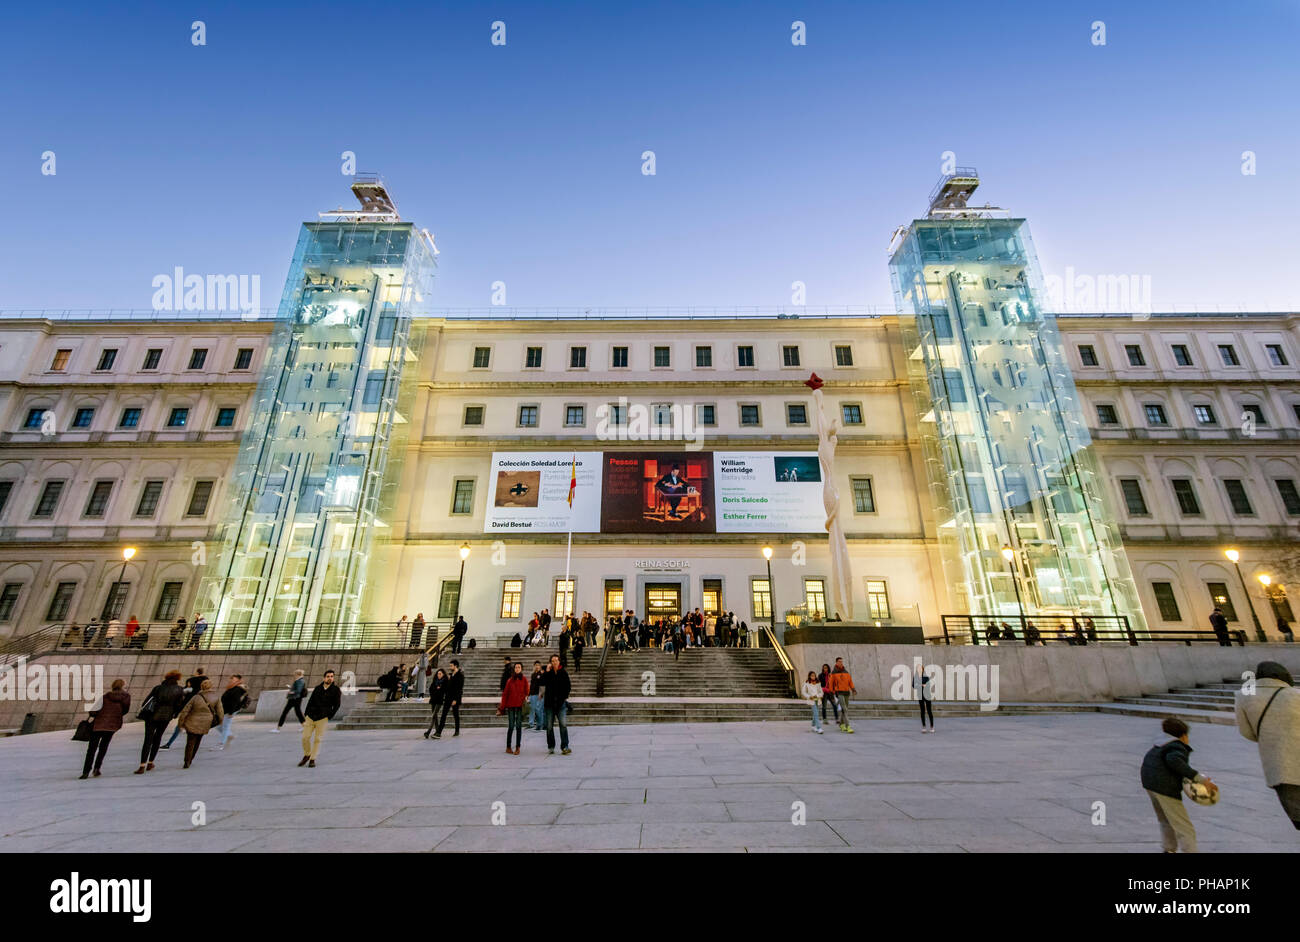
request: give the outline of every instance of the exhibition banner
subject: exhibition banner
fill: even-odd
[[[568,502],[569,487],[574,468],[574,453],[547,452],[494,452],[489,476],[488,501],[485,517],[484,532],[561,532],[592,533],[600,532],[601,486],[601,452],[577,452],[576,457],[576,484],[572,508]]]
[[[766,533],[823,531],[825,519],[820,465],[816,454],[777,452],[713,452],[715,470],[714,481],[717,509],[717,533],[743,532]]]

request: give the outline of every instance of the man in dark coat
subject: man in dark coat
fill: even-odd
[[[448,678],[446,682],[442,709],[433,739],[440,739],[449,710],[454,714],[454,731],[453,736],[459,736],[460,707],[465,685],[465,675],[460,669],[459,661],[454,659],[450,661]]]
[[[314,688],[309,698],[305,711],[305,720],[302,727],[302,742],[304,754],[299,766],[307,765],[313,769],[316,765],[316,758],[327,727],[328,721],[334,717],[341,705],[341,690],[335,683],[335,671],[328,670],[324,673],[322,683]]]
[[[559,722],[561,751],[564,756],[570,754],[566,717],[567,711],[567,703],[571,690],[571,684],[569,676],[561,663],[559,655],[551,655],[551,671],[545,680],[544,699],[545,714],[544,723],[546,728],[548,750],[553,755],[555,746],[554,722]]]
[[[1221,608],[1216,606],[1213,611],[1209,619],[1212,628],[1218,640],[1220,646],[1231,646],[1228,625]]]
[[[462,615],[458,614],[457,618],[453,625],[453,638],[451,648],[451,653],[461,653],[462,646],[464,638],[468,630],[468,626]]]

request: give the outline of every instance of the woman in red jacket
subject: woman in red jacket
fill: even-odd
[[[512,672],[507,680],[502,694],[501,705],[508,717],[507,741],[507,754],[519,755],[522,735],[522,710],[529,697],[530,679],[524,675],[522,662],[516,661],[513,665]],[[515,744],[512,750],[510,743],[512,732]]]
[[[131,702],[130,694],[125,690],[125,680],[116,678],[111,685],[111,691],[103,696],[100,709],[90,714],[93,719],[92,730],[85,757],[81,779],[86,779],[91,775],[93,766],[93,775],[98,778],[101,774],[101,767],[113,735],[121,728],[125,714],[129,711]]]

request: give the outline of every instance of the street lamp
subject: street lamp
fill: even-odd
[[[1019,586],[1017,567],[1014,560],[1015,552],[1009,544],[1004,544],[1001,548],[1001,554],[1010,567],[1017,604],[1020,614],[1022,633],[1026,630],[1025,614]]]
[[[458,582],[458,593],[457,604],[458,614],[463,614],[463,607],[460,602],[464,598],[463,587],[463,579],[465,562],[472,550],[467,542],[460,547],[459,552],[461,561]]]
[[[122,553],[123,563],[118,582],[118,586],[124,586],[124,580],[127,563],[135,556],[137,551],[135,547],[128,547],[123,548]],[[125,588],[123,588],[121,602],[124,609],[125,595]],[[121,613],[116,613],[111,617],[118,617]]]
[[[1261,573],[1256,577],[1263,587],[1265,596],[1270,604],[1271,615],[1275,619],[1279,618],[1277,606],[1274,595],[1271,590],[1271,576],[1266,573]]]
[[[771,566],[770,562],[773,554],[773,548],[769,545],[764,545],[761,550],[766,562],[769,592],[769,604],[771,616],[772,628],[775,636],[776,626],[776,613],[777,609],[776,604]]]
[[[1257,641],[1266,643],[1267,637],[1258,617],[1238,563],[1240,556],[1239,552],[1234,548],[1229,548],[1224,551],[1225,557],[1234,564],[1244,596],[1251,614],[1257,637]]]

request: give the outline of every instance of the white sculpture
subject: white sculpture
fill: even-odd
[[[822,390],[823,382],[814,372],[805,384],[812,390],[814,415],[818,437],[818,453],[823,486],[823,500],[826,516],[824,525],[829,537],[829,549],[831,564],[831,589],[835,612],[844,620],[851,620],[853,611],[852,575],[846,538],[839,518],[840,496],[834,480],[833,464],[838,432],[842,426],[837,419],[828,419],[825,413]]]

